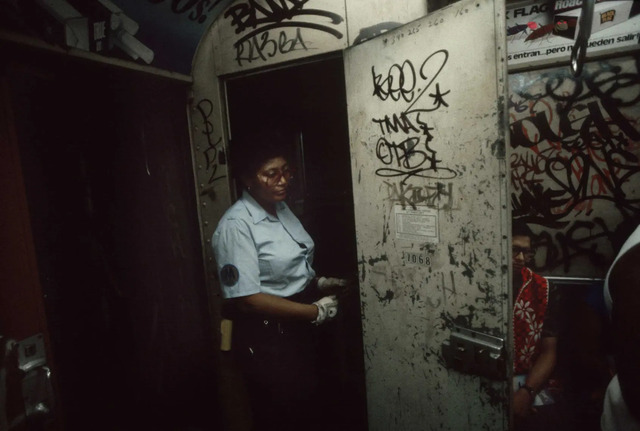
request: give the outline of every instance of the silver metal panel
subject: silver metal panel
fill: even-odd
[[[510,311],[508,299],[508,215],[505,157],[505,87],[506,69],[503,1],[480,0],[459,2],[346,51],[345,64],[357,238],[360,272],[369,419],[370,430],[412,429],[464,430],[507,429],[507,383],[464,374],[446,368],[440,351],[455,325],[473,329],[502,338],[506,337]],[[472,39],[463,35],[473,31]]]
[[[231,203],[230,183],[226,163],[226,153],[227,143],[223,103],[224,99],[220,87],[220,83],[215,72],[213,59],[216,33],[209,32],[201,42],[194,60],[192,92],[188,109],[191,139],[192,155],[195,177],[200,225],[206,274],[214,316],[213,326],[218,329],[220,325],[219,309],[221,300],[220,288],[217,280],[217,271],[211,247],[211,238],[219,220]]]
[[[427,0],[405,0],[401,1],[377,0],[350,0],[346,2],[347,15],[348,19],[347,22],[349,38],[349,47],[387,32],[404,24],[419,18],[427,14]]]

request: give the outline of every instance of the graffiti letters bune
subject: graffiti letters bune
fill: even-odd
[[[305,7],[310,0],[266,0],[260,3],[256,0],[236,2],[226,10],[224,17],[230,19],[231,26],[235,28],[235,34],[243,34],[234,44],[236,51],[236,61],[238,65],[260,61],[264,61],[279,54],[286,54],[295,50],[307,50],[308,46],[303,37],[302,29],[306,29],[326,33],[338,39],[343,37],[342,32],[335,27],[343,21],[343,17],[336,13],[329,11]]]
[[[539,236],[540,249],[538,265],[542,271],[584,276],[603,276],[625,227],[640,220],[640,77],[635,60],[627,59],[589,64],[580,78],[573,77],[566,68],[535,74],[525,73],[511,76],[510,115],[511,146],[515,149],[511,156],[512,203],[513,217],[525,220]]]

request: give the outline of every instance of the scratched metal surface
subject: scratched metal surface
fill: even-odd
[[[347,24],[349,40],[349,46],[355,45],[391,30],[403,24],[414,20],[427,14],[427,1],[423,0],[405,0],[401,1],[379,0],[349,0],[345,2],[346,6]]]
[[[203,256],[214,316],[214,327],[219,327],[219,306],[221,299],[220,287],[217,281],[217,271],[211,247],[211,238],[219,220],[231,203],[230,183],[227,175],[226,154],[227,141],[225,131],[223,108],[224,102],[220,88],[220,83],[214,71],[214,59],[215,33],[209,32],[202,40],[194,58],[192,91],[188,109],[190,128],[192,157],[195,175],[200,225],[203,247]]]
[[[573,77],[567,67],[510,75],[509,107],[512,153],[510,157],[512,188],[511,196],[513,216],[526,220],[537,235],[538,251],[535,258],[539,273],[550,275],[603,278],[622,242],[640,221],[640,73],[637,57],[624,57],[585,64],[581,77]]]
[[[505,143],[506,118],[503,4],[497,0],[462,1],[346,51],[345,62],[355,208],[360,274],[369,419],[370,430],[415,429],[475,430],[507,428],[507,389],[504,383],[461,374],[446,368],[441,357],[441,344],[448,339],[453,323],[505,337],[508,324],[507,205]],[[397,238],[394,208],[398,203],[408,209],[422,205],[436,214],[439,237],[436,243]],[[473,38],[463,36],[473,31]]]

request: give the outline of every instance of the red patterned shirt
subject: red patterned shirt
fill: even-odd
[[[514,306],[513,321],[515,350],[514,355],[514,368],[515,374],[527,373],[539,355],[539,344],[542,338],[545,316],[549,302],[549,285],[545,278],[536,274],[528,268],[522,267],[522,274],[523,284],[518,294]]]

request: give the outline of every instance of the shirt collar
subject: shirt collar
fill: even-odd
[[[244,204],[252,218],[253,223],[256,224],[265,219],[276,221],[278,219],[270,214],[252,197],[248,191],[244,190],[243,192],[242,199]],[[278,202],[276,206],[277,214],[285,208],[285,204],[282,202]]]

